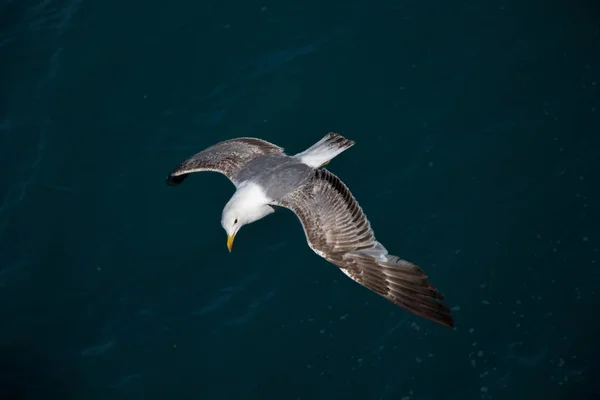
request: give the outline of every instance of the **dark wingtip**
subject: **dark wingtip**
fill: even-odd
[[[166,184],[170,186],[176,186],[180,184],[186,179],[189,174],[173,175],[170,174],[167,178],[166,180]]]

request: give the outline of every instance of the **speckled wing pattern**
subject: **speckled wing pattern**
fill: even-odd
[[[168,185],[178,185],[191,173],[205,171],[210,171],[222,173],[237,186],[239,182],[236,179],[237,173],[250,161],[260,156],[279,153],[283,153],[284,149],[267,141],[256,138],[243,137],[228,140],[218,143],[188,158],[172,171],[167,178]]]
[[[353,280],[382,296],[393,303],[419,316],[449,327],[454,327],[454,322],[449,308],[441,303],[444,298],[427,280],[427,275],[418,266],[388,254],[386,249],[376,240],[368,220],[350,191],[340,179],[325,169],[315,170],[313,178],[307,183],[276,202],[276,204],[292,210],[300,219],[309,245],[316,253],[337,266]]]

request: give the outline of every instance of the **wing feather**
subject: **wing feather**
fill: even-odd
[[[267,141],[256,138],[243,137],[228,140],[218,143],[184,160],[181,164],[171,171],[167,178],[168,185],[179,185],[191,173],[205,171],[209,171],[218,172],[224,175],[237,186],[239,183],[236,178],[238,173],[247,163],[260,156],[281,153],[283,153],[284,149]]]
[[[341,180],[325,169],[319,169],[309,182],[277,201],[276,205],[285,207],[293,211],[301,222],[309,245],[316,253],[337,266],[352,279],[397,305],[419,316],[449,327],[454,327],[454,321],[449,308],[439,301],[445,300],[441,293],[428,281],[428,277],[421,268],[409,262],[389,254],[383,245],[377,241],[366,216],[349,190]]]

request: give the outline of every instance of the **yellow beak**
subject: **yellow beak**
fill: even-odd
[[[236,233],[235,232],[230,236],[229,234],[227,237],[227,247],[230,253],[232,249],[232,247]]]

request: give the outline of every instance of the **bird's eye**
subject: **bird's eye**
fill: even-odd
[[[238,223],[238,219],[237,218],[234,220],[234,224],[237,224]]]

